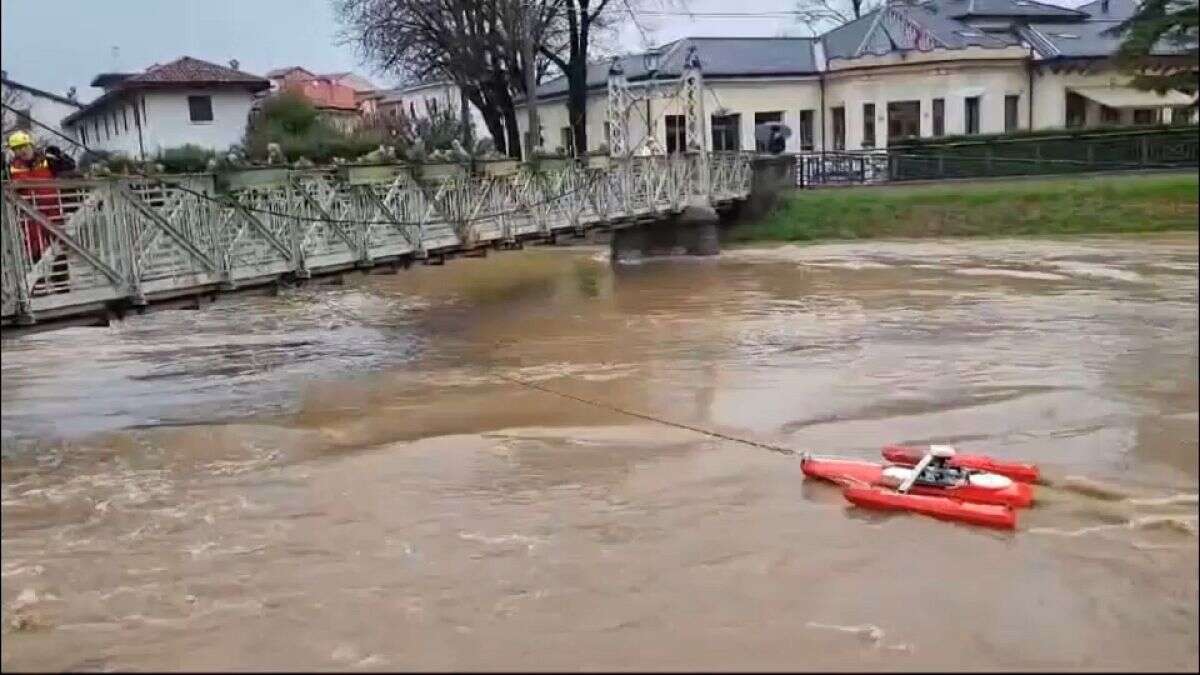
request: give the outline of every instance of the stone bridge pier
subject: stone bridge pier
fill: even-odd
[[[795,157],[791,155],[763,155],[752,160],[753,176],[750,193],[746,202],[731,205],[732,210],[720,214],[704,199],[697,200],[681,212],[661,221],[634,224],[613,230],[611,240],[612,259],[616,262],[632,262],[648,257],[680,255],[708,256],[720,254],[720,231],[722,220],[763,217],[774,205],[780,192],[795,187]]]
[[[630,225],[613,231],[611,241],[612,259],[617,262],[632,262],[646,257],[680,255],[712,256],[720,253],[718,224],[719,216],[711,206],[688,206],[683,212],[662,221]]]

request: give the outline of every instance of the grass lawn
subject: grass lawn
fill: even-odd
[[[784,195],[771,213],[757,222],[737,224],[726,233],[727,241],[800,241],[820,239],[894,238],[961,236],[1000,236],[1143,232],[1197,229],[1200,184],[1195,173],[1051,177],[988,181],[909,185],[870,186],[799,191]]]

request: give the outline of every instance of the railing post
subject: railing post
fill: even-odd
[[[132,207],[118,184],[120,178],[108,178],[101,189],[105,192],[105,200],[111,212],[108,221],[110,227],[115,227],[119,246],[123,249],[121,257],[126,263],[127,291],[131,305],[142,307],[148,304],[141,286],[141,274],[132,223],[133,219],[128,212]]]
[[[15,208],[10,214],[9,194],[6,186],[0,204],[3,213],[0,217],[0,255],[3,259],[3,269],[0,273],[8,277],[11,283],[10,289],[15,293],[17,322],[22,325],[31,325],[36,322],[26,277],[28,273],[26,262],[22,252],[23,237],[22,230],[18,225]]]

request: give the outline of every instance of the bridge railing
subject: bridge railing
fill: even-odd
[[[86,312],[116,301],[140,306],[156,299],[231,288],[289,274],[299,277],[406,257],[419,258],[458,249],[640,219],[650,219],[683,209],[698,193],[714,203],[747,197],[752,173],[748,154],[614,159],[602,167],[576,163],[536,172],[525,166],[505,175],[472,174],[462,169],[417,172],[402,166],[310,170],[254,169],[228,176],[117,177],[95,180],[59,180],[0,184],[3,200],[0,251],[0,317],[5,323]]]

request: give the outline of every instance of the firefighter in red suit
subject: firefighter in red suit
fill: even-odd
[[[9,177],[14,182],[27,182],[34,183],[53,179],[74,171],[76,163],[54,146],[48,147],[45,152],[39,152],[29,134],[23,131],[16,131],[9,137],[7,145],[13,156],[9,164]],[[39,187],[18,188],[18,195],[33,206],[49,221],[57,225],[63,221],[58,189],[50,185]],[[34,218],[24,217],[22,221],[25,237],[25,248],[30,264],[36,264],[51,244],[51,234]]]

